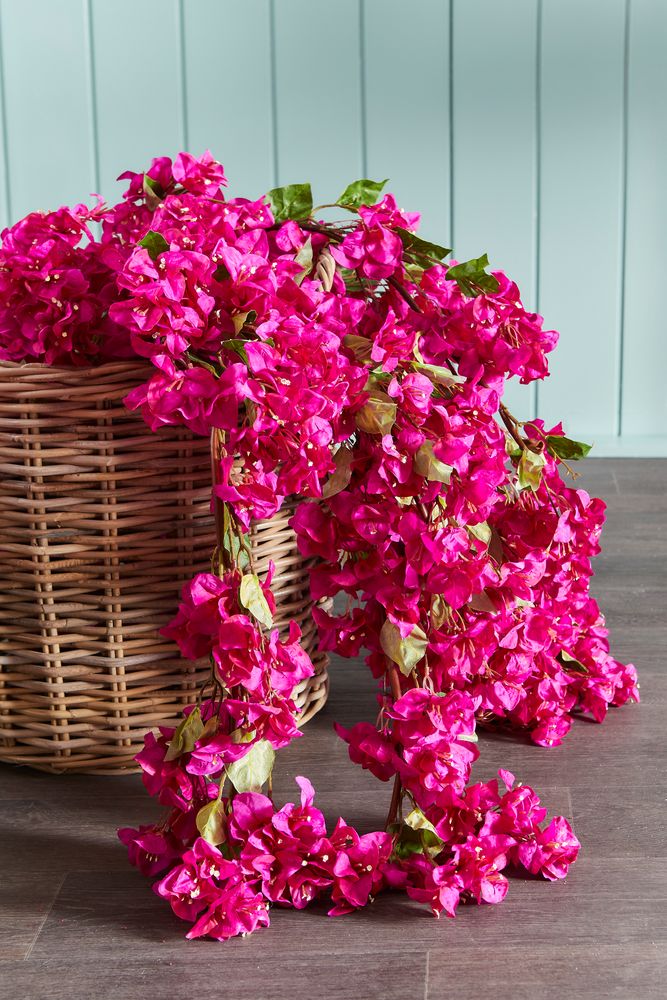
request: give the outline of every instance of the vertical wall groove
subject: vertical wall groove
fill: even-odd
[[[623,374],[625,355],[625,307],[627,212],[628,170],[628,129],[631,12],[631,0],[625,0],[623,71],[622,142],[620,218],[619,298],[618,306],[619,314],[619,329],[617,353],[618,378],[617,387],[617,413],[616,436],[620,437],[623,432]]]
[[[181,111],[182,150],[193,152],[190,148],[190,142],[188,120],[187,68],[185,26],[184,0],[176,0],[177,4],[178,44],[178,65],[180,89]],[[199,150],[195,152],[201,154],[204,150]]]
[[[91,168],[95,193],[100,193],[100,167],[97,107],[94,37],[92,0],[84,0],[84,11],[86,44],[87,48],[86,57],[88,80],[88,103],[90,119],[91,151]]]
[[[4,40],[2,16],[2,6],[0,3],[0,138],[4,163],[3,196],[6,224],[9,225],[13,222],[12,209],[9,150],[6,102],[6,81],[4,69],[4,53],[3,44]]]
[[[455,0],[448,0],[449,6],[449,31],[448,46],[449,80],[448,106],[449,124],[449,199],[450,233],[449,241],[456,254],[455,202],[454,144],[455,140],[454,117],[454,6]]]
[[[280,182],[279,159],[278,126],[277,72],[276,20],[275,11],[275,0],[270,0],[269,5],[270,35],[270,59],[271,63],[270,70],[272,137],[273,183],[276,187]]]
[[[361,172],[363,177],[368,177],[368,151],[367,128],[367,104],[366,81],[366,21],[365,0],[358,0],[359,8],[359,77],[360,99],[360,122],[361,144]]]
[[[543,0],[537,0],[536,17],[535,74],[534,171],[534,265],[533,280],[534,310],[540,313],[541,267],[541,201],[542,143],[542,38],[543,16]],[[531,401],[533,418],[539,416],[539,382],[535,381],[532,386]]]

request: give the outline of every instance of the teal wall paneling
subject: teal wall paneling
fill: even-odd
[[[621,428],[623,435],[644,435],[667,434],[667,325],[663,298],[667,265],[665,247],[667,227],[667,3],[663,0],[632,0],[629,23],[628,50],[628,119],[624,338],[623,353]]]
[[[487,252],[492,265],[503,269],[517,281],[526,308],[537,310],[536,249],[537,134],[536,125],[536,94],[539,11],[539,0],[516,0],[511,4],[500,4],[493,0],[468,0],[467,4],[454,3],[453,94],[453,171],[454,179],[453,226],[455,253],[462,260]],[[522,386],[512,379],[507,388],[507,402],[519,418],[534,417],[535,387]]]
[[[81,201],[93,190],[95,181],[91,139],[92,123],[84,0],[71,0],[63,4],[47,0],[3,0],[0,4],[5,122],[9,160],[6,166],[9,177],[11,219],[16,219],[32,210],[49,208],[56,204]]]
[[[347,184],[361,175],[363,166],[362,139],[360,41],[360,0],[338,0],[334,3],[315,3],[311,0],[274,0],[275,100],[277,148],[277,179],[279,184],[312,180],[316,203],[334,201]]]
[[[365,102],[365,171],[373,178],[390,178],[390,186],[402,206],[422,213],[422,230],[424,237],[451,247],[451,144],[449,55],[450,45],[450,0],[362,0],[364,92]]]
[[[11,197],[8,172],[9,154],[9,147],[7,130],[4,75],[4,68],[1,56],[2,52],[2,19],[0,15],[0,231],[8,224],[12,216],[11,209]]]
[[[619,290],[622,278],[622,195],[624,187],[624,40],[626,0],[543,0],[541,77],[540,236],[540,310],[562,335],[551,365],[552,376],[538,387],[538,410],[550,425],[565,414],[570,431],[582,429],[590,436],[614,434],[618,431],[621,319]]]
[[[247,197],[257,197],[274,185],[274,159],[275,139],[271,93],[272,55],[270,0],[247,0],[243,3],[221,3],[217,0],[182,0],[182,17],[186,89],[186,115],[188,148],[199,153],[208,147],[223,160],[230,185],[229,192]]]
[[[114,185],[115,178],[125,169],[141,170],[156,155],[173,155],[184,146],[185,128],[183,70],[183,49],[180,36],[181,22],[178,0],[92,0],[93,63],[96,106],[96,135],[99,154],[101,191],[107,198],[116,197],[121,190]],[[67,0],[58,0],[50,6],[63,10],[69,6]]]
[[[388,176],[401,205],[423,213],[423,236],[453,246],[459,259],[488,252],[491,262],[517,279],[525,306],[539,311],[562,334],[548,380],[537,387],[508,386],[508,401],[520,418],[540,414],[549,422],[562,418],[572,435],[597,442],[598,453],[667,454],[667,345],[662,298],[667,252],[667,0],[409,0],[103,0],[0,0],[0,227],[33,210],[78,201],[97,189],[109,200],[119,196],[118,173],[143,168],[154,155],[209,149],[225,163],[232,193],[255,197],[275,184],[312,180],[317,201],[331,201],[353,178]]]

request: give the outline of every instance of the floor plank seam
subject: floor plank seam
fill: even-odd
[[[425,972],[424,995],[424,1000],[428,1000],[429,988],[430,955],[430,949],[426,951],[425,964]]]
[[[47,920],[51,913],[58,897],[63,888],[66,877],[68,873],[64,872],[61,876],[49,905],[23,958],[24,963],[28,961]]]

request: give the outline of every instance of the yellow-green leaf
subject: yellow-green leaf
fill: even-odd
[[[449,387],[467,382],[465,377],[451,371],[447,368],[442,366],[427,364],[420,361],[415,361],[414,366],[418,371],[426,376],[432,383]]]
[[[356,414],[356,423],[360,430],[373,434],[385,435],[390,433],[396,418],[397,406],[390,396],[382,390],[373,388],[368,391],[369,398]]]
[[[199,832],[203,839],[216,846],[224,842],[225,838],[225,816],[224,805],[220,799],[215,799],[208,803],[199,810],[196,817],[196,825]]]
[[[486,545],[488,545],[491,539],[491,529],[488,522],[484,521],[476,524],[468,524],[467,527],[468,532],[481,541]]]
[[[440,482],[447,485],[450,481],[453,467],[445,463],[436,457],[433,450],[434,446],[432,441],[427,440],[421,445],[416,454],[414,460],[414,468],[417,473],[430,481]]]
[[[275,757],[275,752],[271,744],[266,740],[259,740],[251,746],[248,752],[244,757],[228,766],[226,772],[228,777],[238,792],[259,792],[270,776],[273,768]]]
[[[231,318],[234,328],[235,333],[238,335],[243,328],[246,322],[249,313],[248,311],[241,313],[234,314]]]
[[[411,854],[422,853],[429,857],[435,857],[443,850],[444,843],[437,833],[432,823],[428,820],[420,809],[416,807],[405,817],[403,826],[399,835],[399,855],[407,856]]]
[[[372,342],[369,338],[353,334],[346,334],[343,338],[343,346],[351,352],[356,360],[362,363],[365,363],[371,360]]]
[[[544,452],[536,453],[527,448],[522,451],[518,466],[518,484],[520,489],[524,489],[529,488],[534,492],[538,490],[541,482],[542,472],[546,462]]]
[[[491,600],[487,592],[484,589],[483,591],[473,594],[468,602],[468,606],[477,611],[483,612],[496,613],[498,609]]]
[[[313,254],[311,237],[309,237],[295,256],[296,263],[300,264],[302,268],[301,273],[294,278],[298,285],[301,285],[304,279],[311,273],[313,265]]]
[[[261,624],[268,628],[273,627],[273,618],[257,574],[244,574],[241,580],[239,592],[239,599],[242,606]]]
[[[165,761],[174,760],[182,754],[193,750],[196,743],[200,738],[204,730],[200,709],[196,707],[177,726],[165,756]]]
[[[449,616],[450,606],[442,595],[433,594],[431,598],[430,607],[430,617],[432,625],[436,629],[440,629],[444,623],[448,620]]]
[[[398,665],[401,671],[405,676],[409,676],[417,664],[424,657],[428,644],[428,640],[426,635],[419,625],[414,625],[408,636],[402,637],[399,628],[387,619],[382,627],[380,634],[380,640],[382,648],[388,658]]]
[[[164,191],[156,180],[145,173],[143,176],[143,190],[146,206],[153,212],[160,204],[164,197]]]

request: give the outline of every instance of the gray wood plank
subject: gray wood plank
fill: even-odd
[[[5,853],[3,844],[2,865],[3,873],[0,882],[0,960],[24,959],[29,955],[38,934],[48,914],[63,880],[63,876],[35,869],[39,859],[33,854],[33,869],[19,868],[15,870],[7,864],[10,857],[9,852]],[[2,965],[0,961],[0,983],[2,980]]]
[[[593,1000],[615,998],[622,1000],[664,1000],[664,979],[667,974],[667,952],[661,943],[651,942],[636,945],[621,955],[615,946],[547,946],[528,950],[523,946],[484,951],[483,941],[478,950],[442,950],[429,953],[429,983],[426,1000],[440,1000],[451,997],[461,1000],[480,1000],[480,966],[483,970],[484,993],[496,1000],[552,1000],[556,996],[564,996],[571,1000]]]
[[[424,996],[426,983],[426,950],[404,948],[388,954],[380,949],[354,956],[320,954],[311,956],[301,940],[302,947],[282,956],[271,955],[265,960],[251,960],[239,950],[233,964],[226,947],[212,943],[183,943],[169,961],[159,961],[149,956],[141,960],[125,960],[114,965],[113,974],[103,975],[95,962],[83,961],[74,968],[61,960],[0,965],[0,974],[16,984],[21,993],[5,992],[0,979],[0,1000],[15,1000],[18,994],[26,1000],[92,1000],[142,1000],[149,994],[153,1000],[176,1000],[197,996],[246,997],[250,1000],[297,1000],[318,997],[342,1000],[405,1000],[407,981],[415,999]]]

